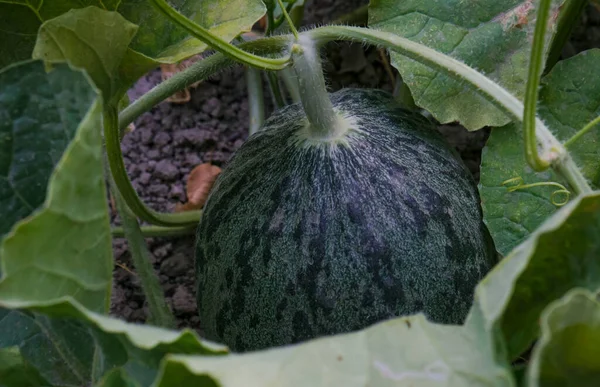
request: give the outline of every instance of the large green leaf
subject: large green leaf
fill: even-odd
[[[3,276],[0,282],[0,305],[6,307],[23,302],[43,302],[63,297],[72,297],[93,310],[108,311],[112,269],[112,256],[108,209],[105,192],[102,158],[102,140],[100,130],[100,105],[97,92],[84,73],[61,64],[47,74],[42,62],[27,62],[9,67],[0,73],[0,111],[7,120],[3,122],[2,165],[5,172],[2,187],[6,200],[2,202],[2,213],[8,215],[0,221],[4,238],[0,245],[0,265]],[[53,385],[81,385],[86,370],[92,368],[93,348],[86,328],[82,328],[75,322],[52,321],[45,317],[13,310],[0,309],[0,348],[17,347],[27,363],[34,367]]]
[[[161,362],[167,354],[222,355],[227,353],[227,348],[213,343],[201,341],[196,333],[188,329],[178,332],[145,325],[132,324],[88,310],[70,298],[46,302],[39,302],[25,298],[19,302],[12,300],[5,302],[0,296],[0,306],[24,309],[28,312],[0,310],[0,347],[18,347],[26,360],[40,372],[42,376],[56,385],[72,386],[91,385],[101,380],[107,373],[118,370],[129,382],[148,387],[156,377]],[[116,375],[103,382],[118,380]]]
[[[9,64],[31,58],[31,54],[35,43],[38,30],[41,24],[45,21],[60,15],[73,8],[80,8],[91,5],[98,6],[110,10],[114,10],[119,0],[54,0],[50,1],[38,0],[0,0],[0,46],[0,69]]]
[[[0,222],[0,238],[9,231],[16,222],[32,214],[44,202],[46,195],[46,187],[51,174],[66,148],[75,135],[77,128],[96,97],[96,92],[89,86],[84,74],[73,72],[63,65],[47,76],[41,63],[31,63],[26,65],[13,67],[0,71],[0,146]]]
[[[544,312],[541,319],[542,335],[532,354],[532,358],[528,372],[528,382],[531,387],[543,386],[548,387],[574,386],[583,387],[593,387],[598,385],[600,380],[600,304],[595,295],[587,291],[579,289],[575,289],[561,299],[551,304]]]
[[[151,68],[157,66],[155,62],[136,54],[128,48],[138,28],[116,12],[106,11],[96,7],[88,7],[81,9],[74,9],[46,22],[41,26],[33,53],[33,58],[43,60],[50,63],[68,62],[75,67],[85,69],[96,85],[101,91],[106,100],[121,97],[133,82]],[[137,65],[140,60],[142,65]]]
[[[526,164],[520,124],[511,124],[501,128],[494,128],[482,155],[480,186],[479,185],[485,221],[495,241],[496,247],[502,254],[506,254],[525,239],[546,219],[559,208],[552,202],[552,194],[558,189],[552,186],[529,188],[510,192],[502,184],[507,180],[519,177],[523,179],[524,184],[543,182],[558,182],[566,184],[551,170],[540,173],[535,172]],[[600,49],[593,49],[558,63],[548,75],[543,78],[540,93],[540,101],[539,114],[560,141],[566,141],[588,122],[600,115],[600,74],[597,70],[600,62]],[[600,129],[591,131],[569,148],[570,153],[594,187],[600,187]],[[554,199],[559,202],[565,197],[558,194]]]
[[[52,154],[55,165],[47,168],[48,190],[42,184],[32,188],[42,192],[42,202],[37,210],[17,221],[0,245],[1,266],[3,273],[0,283],[0,312],[0,349],[17,348],[24,362],[37,370],[42,377],[57,386],[74,386],[91,385],[111,370],[121,368],[128,378],[143,386],[149,385],[156,375],[160,361],[167,353],[224,354],[225,348],[200,341],[197,335],[189,331],[176,332],[130,324],[102,315],[108,311],[112,274],[112,257],[108,207],[106,197],[103,165],[100,104],[97,93],[85,75],[64,65],[58,65],[48,74],[41,62],[28,62],[0,72],[2,91],[17,97],[2,107],[11,108],[9,124],[21,126],[29,131],[30,140],[22,142],[20,146],[31,153]],[[59,127],[66,138],[43,148],[36,139],[49,137]],[[63,121],[56,122],[50,118],[63,113]],[[31,162],[31,158],[24,157],[12,163]],[[45,111],[44,107],[56,109],[58,113]],[[71,112],[84,112],[78,116]]]
[[[536,10],[531,0],[482,0],[477,2],[458,0],[371,0],[369,8],[369,26],[405,37],[428,46],[462,61],[498,82],[519,97],[524,94],[530,50],[536,16]],[[500,126],[509,123],[509,118],[476,93],[462,84],[413,60],[394,53],[391,56],[393,65],[398,69],[413,95],[416,104],[428,110],[442,123],[458,121],[468,129],[473,130],[488,126]],[[556,14],[557,8],[564,0],[555,0],[552,12]]]
[[[51,319],[42,315],[11,310],[0,310],[0,348],[18,348],[23,360],[53,386],[78,386],[83,385],[90,380],[93,367],[94,348],[93,339],[85,326],[72,319]]]
[[[10,164],[25,177],[36,173],[37,159],[59,160],[51,175],[44,203],[36,212],[19,222],[0,244],[0,263],[3,275],[0,285],[0,298],[4,303],[19,302],[24,298],[41,302],[67,296],[71,296],[92,310],[101,311],[108,310],[112,270],[112,254],[108,207],[106,198],[102,154],[102,138],[100,128],[100,102],[90,98],[93,88],[82,73],[62,65],[46,75],[41,62],[29,62],[9,69],[1,74],[12,87],[2,89],[3,93],[12,91],[20,96],[12,105],[17,113],[11,117],[10,123],[30,140],[21,140],[21,158],[17,158]],[[34,197],[47,190],[40,182],[31,186],[25,181],[23,190],[31,190]],[[69,133],[77,116],[69,113],[88,110],[74,133]],[[61,109],[65,114],[61,121],[49,120],[46,114],[60,117]],[[9,81],[20,77],[33,80],[22,83]],[[57,137],[57,149],[47,137]],[[47,112],[45,105],[58,112]],[[48,165],[40,173],[48,173]],[[63,146],[71,139],[70,145]]]
[[[36,41],[36,34],[42,24],[71,10],[94,6],[109,11],[117,11],[130,21],[140,27],[130,47],[137,54],[132,54],[138,61],[147,62],[151,58],[158,62],[174,63],[205,50],[207,46],[196,39],[188,36],[187,32],[174,25],[146,0],[0,0],[0,68],[14,62],[30,58]],[[228,41],[232,39],[241,32],[250,28],[266,11],[262,0],[175,0],[170,3],[185,15],[208,29],[213,33]],[[112,24],[104,25],[104,30],[98,33],[110,35]]]
[[[496,356],[514,358],[527,348],[539,333],[539,317],[545,307],[551,302],[561,297],[572,288],[579,287],[594,291],[600,289],[600,238],[600,191],[586,196],[578,197],[558,211],[506,257],[479,283],[475,295],[475,303],[465,325],[475,326],[480,325],[489,333],[488,340],[494,343]]]
[[[428,322],[422,314],[387,321],[358,332],[319,339],[299,345],[253,353],[220,357],[175,356],[169,357],[157,387],[193,386],[253,387],[267,386],[386,386],[514,386],[512,376],[506,366],[494,363],[476,335],[458,326],[438,325]]]
[[[118,9],[126,18],[141,27],[133,42],[131,48],[159,61],[171,63],[179,61],[207,49],[207,45],[197,39],[189,37],[187,32],[174,25],[154,8],[150,6],[148,0],[123,0]],[[223,39],[229,41],[243,31],[249,30],[255,22],[265,14],[266,8],[261,0],[173,0],[169,3],[181,13]]]

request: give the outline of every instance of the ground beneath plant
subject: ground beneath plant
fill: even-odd
[[[191,100],[184,104],[163,102],[136,120],[134,131],[125,136],[122,147],[128,172],[135,188],[141,197],[151,208],[161,211],[173,211],[176,205],[186,201],[185,183],[190,172],[196,165],[209,162],[222,167],[246,139],[248,131],[248,105],[244,73],[241,68],[234,68],[205,81],[191,91]],[[195,298],[194,257],[194,235],[184,237],[148,239],[152,262],[162,284],[167,300],[175,315],[180,328],[189,327],[202,333],[202,324],[198,317]],[[365,49],[360,44],[330,44],[324,68],[331,90],[337,90],[344,87],[369,87],[392,91],[392,80],[381,51],[373,48]],[[133,322],[145,322],[148,312],[143,294],[124,239],[115,239],[113,244],[116,260],[111,314]],[[470,133],[458,125],[443,125],[438,129],[458,151],[475,178],[478,179],[481,150],[489,134],[487,130]],[[304,25],[327,23],[361,6],[368,4],[368,0],[308,0]],[[563,53],[567,57],[591,47],[600,47],[600,11],[590,6]],[[161,81],[161,74],[157,69],[140,80],[130,92],[130,99],[135,99]],[[113,223],[118,224],[119,220],[113,212]]]

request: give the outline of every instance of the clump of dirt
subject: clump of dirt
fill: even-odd
[[[209,162],[222,167],[247,138],[249,115],[244,70],[237,66],[199,84],[197,88],[191,89],[191,100],[185,104],[161,103],[135,121],[136,129],[125,136],[122,146],[128,173],[138,194],[152,208],[159,211],[174,211],[177,204],[187,202],[185,184],[191,170],[197,165]],[[184,237],[148,239],[152,262],[180,327],[189,327],[202,332],[195,301],[194,246],[194,235]],[[365,48],[359,44],[336,43],[327,45],[324,69],[332,92],[346,87],[368,87],[393,91],[390,69],[396,78],[397,72],[385,65],[386,58],[377,48]],[[144,322],[147,316],[144,296],[130,258],[125,239],[115,239],[113,244],[117,264],[114,271],[114,286],[111,313],[132,322]],[[439,130],[458,151],[475,178],[478,179],[481,151],[489,134],[487,129],[469,133],[459,125],[440,125]],[[304,24],[309,25],[331,21],[361,6],[368,4],[368,0],[315,0],[307,2]],[[567,56],[591,47],[600,47],[600,11],[590,6],[562,55]],[[161,81],[160,71],[156,70],[139,80],[128,94],[133,101]],[[113,224],[119,224],[119,220],[113,212]],[[272,105],[267,101],[267,109],[272,111]]]

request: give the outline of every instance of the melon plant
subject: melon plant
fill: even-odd
[[[597,385],[600,371],[600,260],[600,214],[598,125],[600,121],[600,50],[593,49],[558,62],[562,47],[586,2],[579,0],[524,0],[464,2],[371,0],[368,11],[369,28],[334,25],[296,30],[304,0],[155,0],[19,2],[0,0],[0,363],[0,387],[75,386],[365,386],[518,386]],[[163,214],[147,207],[137,195],[125,169],[120,143],[127,126],[156,103],[236,63],[247,69],[251,135],[219,176],[203,210]],[[144,237],[196,234],[196,272],[184,275],[197,277],[200,326],[178,329],[154,269]],[[328,94],[319,55],[325,44],[339,39],[387,48],[402,80],[393,94],[373,89],[348,88]],[[126,236],[136,277],[144,292],[150,316],[144,325],[130,323],[110,314],[113,266],[111,236]],[[436,133],[435,124],[455,121],[474,131],[490,125],[493,133],[483,152],[480,181],[477,186],[453,149]],[[210,48],[216,50],[130,103],[124,92],[150,69],[189,58]],[[260,73],[265,75],[276,109],[265,122]],[[123,226],[110,226],[109,192]],[[245,33],[263,15],[268,23],[264,33]]]

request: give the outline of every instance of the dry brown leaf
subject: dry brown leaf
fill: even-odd
[[[176,64],[160,64],[161,71],[161,75],[162,81],[167,80],[175,74],[184,70],[189,67],[196,62],[202,59],[201,55],[197,55]],[[175,103],[182,104],[188,102],[191,98],[189,87],[179,91],[173,95],[168,98],[167,97],[167,101]],[[189,86],[194,88],[198,86],[201,82],[196,82]]]
[[[209,163],[205,163],[195,167],[191,172],[188,178],[187,185],[187,192],[188,202],[186,203],[177,205],[175,211],[178,212],[197,210],[203,207],[214,184],[216,179],[221,172],[221,168],[218,167]]]

